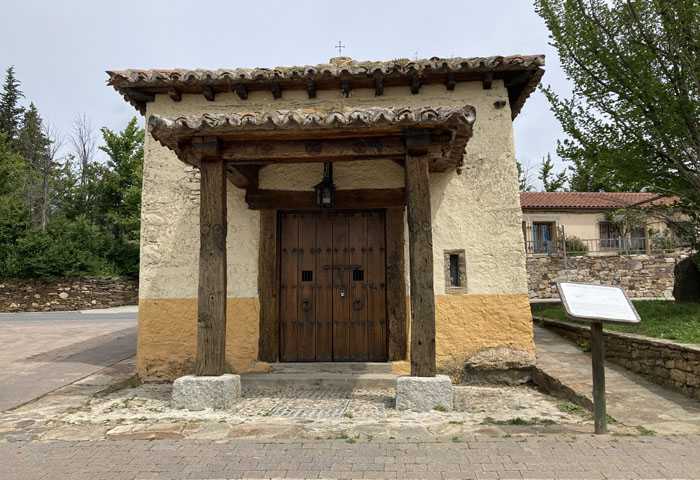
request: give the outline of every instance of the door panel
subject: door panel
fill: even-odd
[[[322,212],[284,213],[280,214],[280,324],[281,346],[280,358],[284,361],[387,361],[386,279],[385,216],[384,211],[364,211],[360,212]]]
[[[333,258],[332,225],[331,220],[328,215],[317,215],[317,256],[316,273],[317,277],[316,334],[316,361],[333,361],[333,272],[332,268]]]
[[[299,239],[300,247],[298,251],[299,261],[298,284],[300,299],[298,307],[297,349],[299,361],[312,361],[316,359],[315,343],[316,329],[316,308],[314,282],[316,278],[315,269],[316,231],[316,217],[312,214],[301,214],[299,225]]]
[[[364,282],[364,276],[366,268],[366,246],[367,242],[366,213],[353,213],[348,219],[349,257],[349,264],[345,267],[348,271],[350,311],[349,343],[350,347],[349,356],[352,361],[368,361],[367,346],[367,293]]]
[[[291,214],[282,216],[281,227],[280,270],[281,274],[280,302],[281,352],[281,358],[286,361],[297,361],[297,314],[299,305],[297,291],[298,263],[297,253],[298,243],[298,215]]]
[[[347,361],[351,359],[349,346],[350,322],[350,306],[348,286],[349,282],[349,271],[343,268],[349,263],[348,246],[348,213],[339,213],[332,216],[333,252],[333,262],[332,266],[333,272],[333,345],[334,361]]]

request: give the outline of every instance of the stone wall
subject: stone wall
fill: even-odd
[[[37,311],[63,311],[104,308],[128,305],[136,305],[138,301],[138,280],[130,278],[60,278],[58,279],[0,279],[0,312]]]
[[[643,376],[653,382],[663,386],[669,387],[690,397],[700,400],[700,345],[683,345],[671,341],[618,332],[604,331],[606,359]],[[536,317],[535,320],[544,326],[579,345],[589,342],[590,332],[588,327],[560,321]]]
[[[527,258],[528,292],[531,299],[559,298],[556,288],[556,281],[566,281],[596,283],[621,286],[631,298],[672,298],[674,279],[674,267],[681,260],[688,257],[687,251],[647,255],[613,255],[599,256],[589,255],[568,257],[558,256],[531,256]]]

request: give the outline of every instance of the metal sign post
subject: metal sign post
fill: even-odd
[[[640,322],[640,318],[634,306],[621,288],[597,285],[568,282],[558,282],[557,287],[568,318],[590,323],[590,338],[592,362],[593,394],[595,431],[596,435],[607,433],[607,422],[605,388],[605,351],[603,329],[603,322],[615,323],[632,324]]]

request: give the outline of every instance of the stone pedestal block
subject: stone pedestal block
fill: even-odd
[[[216,409],[224,409],[231,408],[241,396],[241,384],[239,375],[226,374],[219,376],[199,376],[189,375],[178,378],[173,382],[172,401],[172,407],[190,410],[202,410],[207,408]]]
[[[434,410],[444,410],[449,411],[453,410],[453,387],[450,378],[445,375],[438,375],[434,377],[422,377],[402,376],[397,379],[396,392],[396,408],[399,410],[410,410],[423,412]]]

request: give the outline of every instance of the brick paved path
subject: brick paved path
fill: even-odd
[[[700,478],[699,437],[611,437],[546,435],[537,437],[512,437],[508,438],[474,437],[451,443],[374,442],[351,444],[341,440],[304,443],[260,443],[241,441],[222,443],[174,440],[31,443],[0,443],[0,478],[4,480],[65,479],[79,480],[126,479],[338,478],[414,478],[418,479],[543,478],[625,479],[656,478]]]

